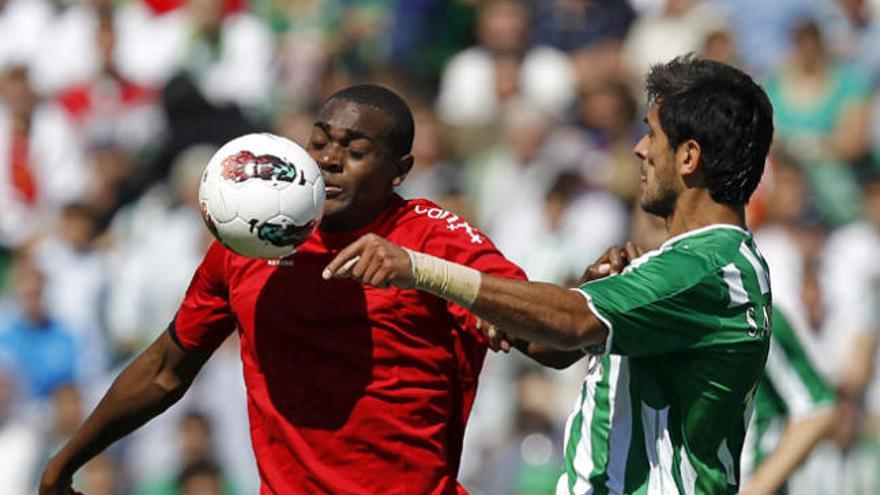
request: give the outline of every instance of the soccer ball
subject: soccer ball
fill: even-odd
[[[243,256],[255,258],[278,258],[291,255],[317,227],[322,216],[325,197],[324,183],[317,164],[304,149],[289,139],[267,133],[243,135],[228,142],[215,153],[203,172],[199,189],[199,201],[203,218],[209,230],[226,247]]]

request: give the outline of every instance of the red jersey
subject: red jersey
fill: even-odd
[[[252,441],[265,494],[439,494],[466,493],[456,480],[465,426],[475,395],[478,375],[486,352],[485,340],[475,328],[475,316],[461,307],[424,292],[394,288],[378,289],[350,280],[322,280],[321,271],[340,250],[370,231],[402,246],[461,263],[487,273],[510,278],[525,278],[523,272],[500,254],[491,242],[464,220],[426,200],[404,200],[396,196],[389,208],[368,226],[351,233],[316,232],[290,257],[283,260],[260,260],[241,257],[214,243],[196,272],[171,330],[174,338],[187,350],[214,350],[236,327],[240,335]]]

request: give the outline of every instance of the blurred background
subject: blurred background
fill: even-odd
[[[630,149],[643,131],[642,77],[650,65],[690,51],[737,65],[762,82],[774,103],[777,132],[764,180],[750,205],[750,223],[771,266],[775,302],[788,309],[817,367],[842,396],[835,428],[793,480],[792,494],[880,494],[880,383],[874,366],[880,307],[880,0],[0,0],[0,495],[32,494],[44,463],[90,411],[123,365],[167,326],[210,239],[196,209],[199,173],[217,146],[236,135],[267,129],[306,144],[318,103],[338,88],[356,82],[378,82],[402,93],[416,117],[415,167],[400,191],[403,196],[431,198],[482,228],[532,279],[571,284],[607,246],[631,238],[650,248],[661,243],[663,226],[634,207],[639,169]],[[258,480],[250,446],[237,342],[232,338],[220,348],[181,403],[80,470],[75,481],[88,495],[257,494]],[[560,470],[562,431],[586,370],[582,362],[563,372],[541,369],[516,354],[488,357],[468,431],[460,478],[473,494],[551,494]]]

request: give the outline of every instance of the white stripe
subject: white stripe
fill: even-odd
[[[642,402],[642,422],[645,434],[644,438],[650,469],[647,495],[656,495],[677,494],[676,484],[672,475],[673,465],[673,449],[668,429],[668,418],[669,406],[659,410],[654,409]]]
[[[775,340],[771,338],[771,344],[765,367],[765,372],[789,410],[789,415],[794,418],[801,417],[808,414],[815,408],[815,404],[806,386],[803,381],[787,358],[784,351]]]
[[[744,440],[744,444],[740,459],[740,487],[745,486],[750,478],[755,466],[755,453],[757,446],[757,438],[756,425],[754,419],[754,415],[748,415],[750,416]]]
[[[730,485],[736,485],[736,480],[735,463],[734,458],[727,444],[727,439],[725,438],[719,447],[717,455],[725,470],[727,475],[727,483]]]
[[[724,279],[729,288],[730,302],[728,308],[742,305],[748,303],[748,295],[744,288],[740,271],[733,263],[731,263],[724,266],[722,269]]]
[[[573,288],[573,290],[579,293],[584,297],[591,312],[604,324],[608,331],[608,334],[604,343],[604,351],[601,355],[606,355],[610,353],[611,346],[613,341],[613,332],[614,334],[613,326],[609,320],[598,311],[594,304],[590,295],[586,292],[578,288]],[[590,345],[585,347],[585,350],[594,347]]]
[[[611,378],[609,393],[609,398],[611,406],[611,426],[609,440],[609,458],[606,473],[608,477],[606,486],[611,494],[622,494],[625,486],[625,474],[632,433],[632,414],[630,398],[629,364],[627,357],[611,356],[613,374]]]
[[[684,446],[681,446],[679,453],[680,457],[680,472],[683,484],[685,495],[696,495],[696,488],[697,473],[690,461],[687,451]]]
[[[742,255],[749,261],[755,271],[762,295],[770,292],[770,283],[768,275],[761,264],[745,243],[741,243],[739,250]]]
[[[600,365],[599,372],[587,375],[584,399],[581,406],[582,417],[581,434],[581,440],[576,447],[575,457],[573,463],[576,479],[572,492],[577,495],[585,495],[592,491],[588,478],[594,466],[592,455],[591,430],[592,416],[596,407],[595,396],[597,383],[603,378]],[[572,423],[577,411],[572,414]],[[565,443],[568,445],[568,438]],[[573,426],[569,424],[569,429]]]

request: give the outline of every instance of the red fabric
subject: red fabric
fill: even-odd
[[[177,9],[183,5],[183,0],[144,0],[145,4],[149,6],[151,10],[157,14],[162,14]],[[224,8],[225,13],[239,12],[245,10],[247,6],[245,0],[223,0]]]
[[[81,85],[72,87],[65,90],[58,95],[58,101],[72,119],[80,123],[88,118],[93,111],[97,101],[107,100],[106,94],[102,94],[103,86],[93,83],[89,85]],[[121,109],[125,107],[131,107],[151,102],[157,98],[158,91],[137,85],[128,81],[119,78],[114,79],[118,93],[111,93],[114,100],[114,104]]]
[[[34,204],[38,197],[37,182],[33,174],[30,163],[29,152],[29,135],[26,133],[21,133],[13,131],[11,138],[11,151],[10,164],[11,170],[10,177],[12,187],[19,192],[21,198],[28,204]]]
[[[337,252],[365,233],[374,232],[398,244],[463,263],[489,273],[524,279],[523,271],[502,257],[488,239],[462,220],[427,201],[395,199],[393,205],[372,224],[357,232],[340,235],[317,231],[291,258],[293,266],[272,266],[268,261],[241,258],[215,243],[197,271],[177,317],[174,333],[186,349],[215,349],[237,325],[240,333],[253,445],[261,474],[263,494],[441,494],[466,493],[456,480],[465,423],[470,412],[486,348],[472,315],[462,308],[420,291],[365,287],[351,280],[323,281],[320,272]]]

